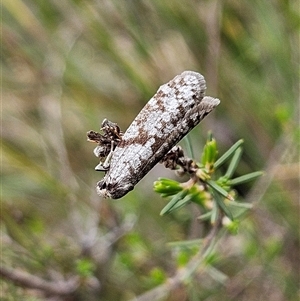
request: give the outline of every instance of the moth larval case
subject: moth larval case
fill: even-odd
[[[191,71],[185,71],[167,83],[161,86],[156,93],[143,108],[131,124],[124,134],[121,141],[115,149],[112,155],[109,169],[102,180],[97,183],[97,191],[99,195],[116,199],[121,197],[134,188],[134,187],[164,156],[171,148],[175,145],[208,114],[219,104],[220,100],[210,97],[204,97],[206,88],[206,83],[204,78],[201,74]]]

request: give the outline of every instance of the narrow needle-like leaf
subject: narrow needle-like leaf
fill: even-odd
[[[218,193],[214,193],[214,196],[216,201],[218,205],[225,214],[230,220],[233,220],[233,218],[232,214],[228,208],[225,204],[220,194]]]
[[[243,144],[244,140],[242,139],[240,139],[226,152],[215,162],[214,167],[216,169],[218,168],[231,157],[236,150],[238,148]]]
[[[188,203],[191,202],[191,201],[193,197],[192,195],[187,195],[187,196],[180,200],[166,212],[163,214],[169,213],[182,207]]]
[[[212,188],[220,194],[226,198],[232,201],[233,199],[231,195],[224,189],[220,186],[214,181],[210,180],[207,180],[206,183]]]
[[[231,178],[237,167],[239,163],[241,155],[242,155],[242,148],[240,147],[235,150],[235,151],[232,159],[224,176],[224,177],[229,178]]]
[[[163,215],[167,213],[181,200],[185,197],[188,191],[187,190],[183,190],[174,196],[166,206],[161,210],[160,215]]]
[[[248,182],[253,180],[263,175],[263,172],[261,171],[256,171],[258,172],[253,172],[236,178],[234,179],[228,180],[228,184],[231,186],[238,185],[242,183]]]

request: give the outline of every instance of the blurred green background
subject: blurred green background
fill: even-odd
[[[188,284],[172,292],[166,300],[299,300],[299,46],[299,2],[284,0],[225,1],[207,0],[136,1],[102,0],[2,0],[2,79],[1,232],[1,267],[35,276],[48,282],[81,279],[74,293],[54,297],[42,290],[20,286],[5,277],[1,279],[1,300],[129,300],[156,287],[179,268],[178,257],[166,243],[203,237],[203,226],[196,221],[197,214],[192,207],[166,217],[160,217],[159,213],[166,201],[152,191],[153,182],[160,176],[175,177],[161,166],[156,167],[121,201],[103,200],[97,196],[94,187],[104,174],[93,171],[99,160],[92,153],[94,145],[86,142],[86,131],[98,130],[103,119],[107,118],[119,124],[124,131],[140,110],[160,86],[185,70],[195,70],[206,76],[207,94],[221,99],[221,105],[189,135],[194,152],[194,158],[198,159],[208,131],[212,130],[222,153],[241,137],[245,140],[244,153],[238,174],[264,169],[265,175],[255,183],[238,187],[240,196],[253,203],[254,208],[241,223],[237,236],[223,235],[216,247],[211,267],[198,273]]]

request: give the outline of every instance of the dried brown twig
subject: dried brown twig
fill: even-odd
[[[28,288],[41,290],[46,293],[52,295],[58,295],[62,296],[65,295],[69,295],[76,291],[80,284],[78,276],[74,276],[67,280],[63,281],[48,281],[36,276],[20,270],[4,267],[2,264],[0,267],[0,277],[5,278],[20,286]]]

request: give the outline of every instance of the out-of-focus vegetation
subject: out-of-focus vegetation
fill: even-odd
[[[199,214],[192,206],[165,217],[158,216],[165,203],[151,188],[158,176],[172,176],[161,166],[156,167],[134,190],[119,201],[103,200],[97,196],[94,187],[103,174],[93,171],[98,159],[92,153],[93,145],[86,142],[86,131],[98,128],[105,117],[119,124],[124,131],[159,86],[185,70],[194,70],[204,74],[208,87],[207,94],[221,99],[221,105],[190,134],[195,157],[199,156],[208,129],[212,130],[222,152],[238,139],[243,138],[245,142],[244,151],[236,176],[262,169],[266,174],[255,183],[237,186],[238,193],[247,201],[255,205],[239,226],[239,233],[234,236],[223,232],[206,262],[185,285],[174,287],[164,300],[298,300],[299,296],[299,83],[299,2],[290,0],[218,1],[183,1],[55,0],[2,0],[2,109],[1,230],[1,300],[129,300],[135,297],[140,301],[146,291],[153,292],[188,261],[191,250],[177,252],[170,242],[202,238],[207,229],[195,219]]]

